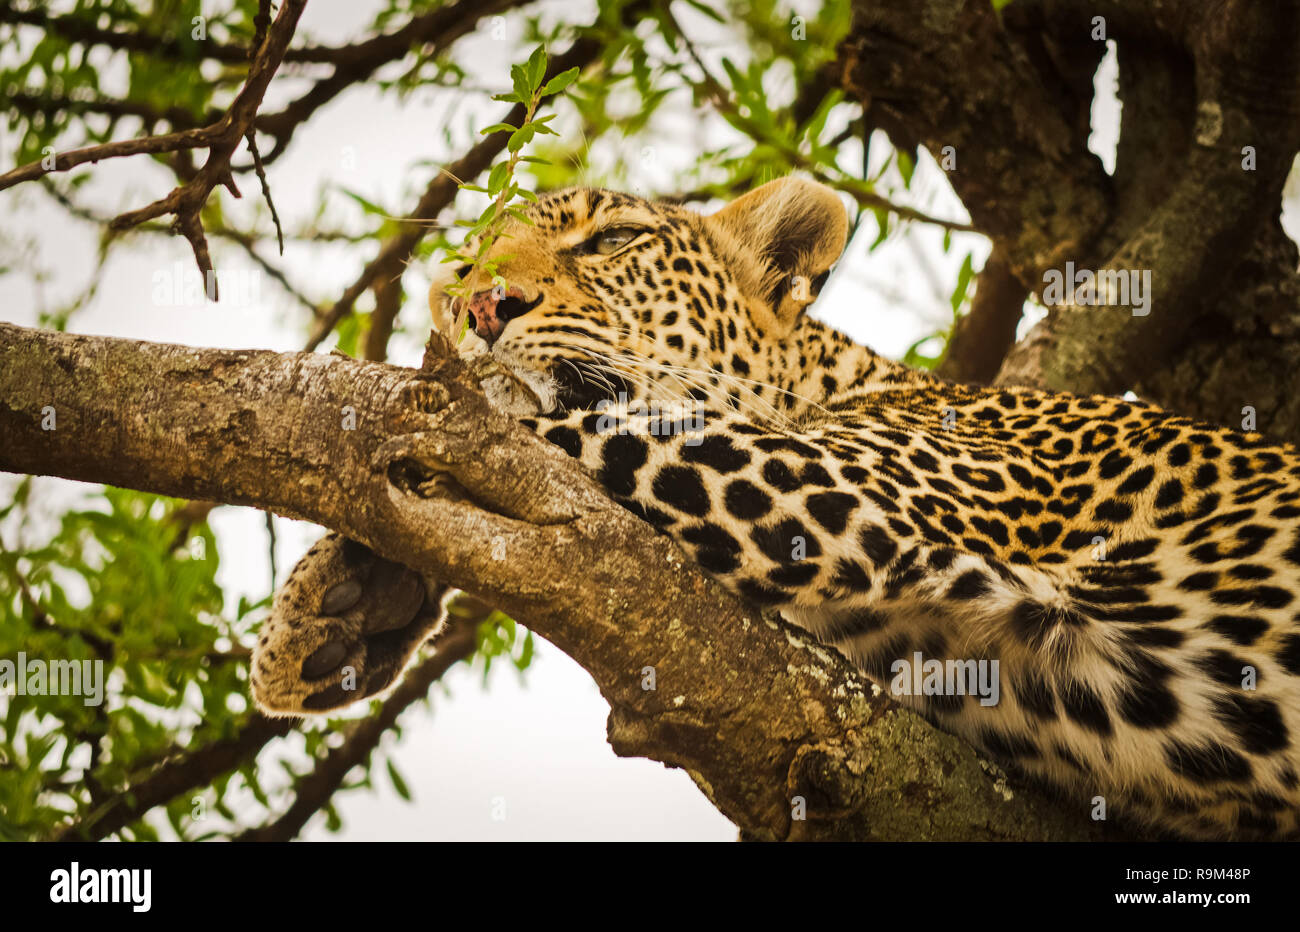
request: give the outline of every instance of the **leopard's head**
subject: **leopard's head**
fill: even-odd
[[[467,266],[446,269],[429,294],[436,327],[447,333],[464,301],[469,313],[469,331],[461,344],[462,352],[490,352],[536,393],[543,412],[594,407],[602,400],[679,401],[689,397],[730,405],[791,407],[788,396],[817,361],[808,359],[798,338],[798,323],[846,245],[847,214],[836,193],[812,181],[789,177],[764,184],[708,217],[681,206],[599,189],[571,189],[545,195],[525,211],[531,223],[512,220],[489,251],[508,287],[493,288],[490,281],[471,281],[469,298],[450,298],[444,290],[452,275],[481,274]]]

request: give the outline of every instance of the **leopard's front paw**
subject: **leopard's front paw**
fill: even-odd
[[[315,544],[297,565],[275,597],[271,615],[264,624],[253,653],[251,669],[252,694],[259,707],[268,714],[319,713],[341,708],[383,690],[396,680],[416,650],[441,623],[447,588],[401,565],[383,559],[363,545],[331,533]]]

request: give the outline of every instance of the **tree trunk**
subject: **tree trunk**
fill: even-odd
[[[994,258],[979,285],[970,320],[959,326],[943,374],[987,381],[1002,362],[996,381],[1081,393],[1130,391],[1178,412],[1239,428],[1251,414],[1260,433],[1300,443],[1300,302],[1297,251],[1279,224],[1282,189],[1300,143],[1300,0],[1015,0],[998,13],[988,0],[855,0],[853,26],[838,55],[844,87],[865,106],[868,126],[884,129],[899,147],[925,146],[941,163],[956,164],[949,177],[979,229],[994,241]],[[1014,348],[1012,321],[1027,294],[1043,295],[1046,274],[1071,260],[1078,269],[1149,272],[1153,297],[1147,316],[1133,315],[1128,307],[1058,306]],[[1087,147],[1094,74],[1107,40],[1117,42],[1123,115],[1115,172],[1110,177]]]

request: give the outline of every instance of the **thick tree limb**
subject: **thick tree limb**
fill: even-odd
[[[1300,0],[1261,4],[1238,0],[1018,0],[997,13],[983,0],[856,0],[852,28],[838,56],[845,87],[863,102],[870,124],[886,129],[898,146],[926,145],[938,158],[951,145],[957,162],[949,177],[979,229],[992,237],[1015,277],[1041,294],[1045,272],[1073,261],[1078,268],[1150,271],[1154,306],[1149,316],[1132,316],[1126,307],[1054,308],[1028,339],[1011,350],[997,380],[1079,392],[1135,392],[1183,412],[1237,425],[1244,405],[1257,409],[1259,430],[1281,439],[1300,440],[1300,369],[1245,363],[1252,359],[1293,359],[1300,350],[1300,288],[1295,251],[1276,221],[1282,188],[1300,139]],[[1107,176],[1087,147],[1093,73],[1104,49],[1094,17],[1104,17],[1105,38],[1118,42],[1123,119],[1115,175]]]
[[[899,148],[910,149],[923,144],[939,160],[951,146],[956,168],[948,175],[978,230],[1005,244],[1011,268],[1023,282],[1039,280],[1042,269],[1054,267],[1084,247],[1108,216],[1108,178],[1086,148],[1089,129],[1088,99],[1075,92],[1076,84],[1089,80],[1105,46],[1094,42],[1087,57],[1076,62],[1068,80],[1059,74],[1045,81],[1039,61],[1046,53],[1004,29],[991,4],[973,0],[857,0],[851,32],[841,46],[839,58],[846,90],[863,103],[872,126],[884,129]]]
[[[162,494],[254,506],[322,523],[503,609],[577,660],[592,675],[611,707],[608,738],[618,754],[645,756],[686,769],[714,804],[751,838],[1072,839],[1101,837],[1097,825],[1024,787],[1014,789],[967,746],[879,695],[840,658],[788,627],[751,612],[688,563],[672,542],[616,505],[559,450],[491,409],[460,362],[434,357],[424,373],[334,356],[205,350],[0,326],[0,469],[122,485]],[[792,798],[805,799],[808,819],[792,822]]]

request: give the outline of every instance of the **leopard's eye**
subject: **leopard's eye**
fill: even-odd
[[[616,227],[602,231],[589,239],[586,243],[587,251],[606,256],[611,255],[630,243],[644,231],[633,227]]]

